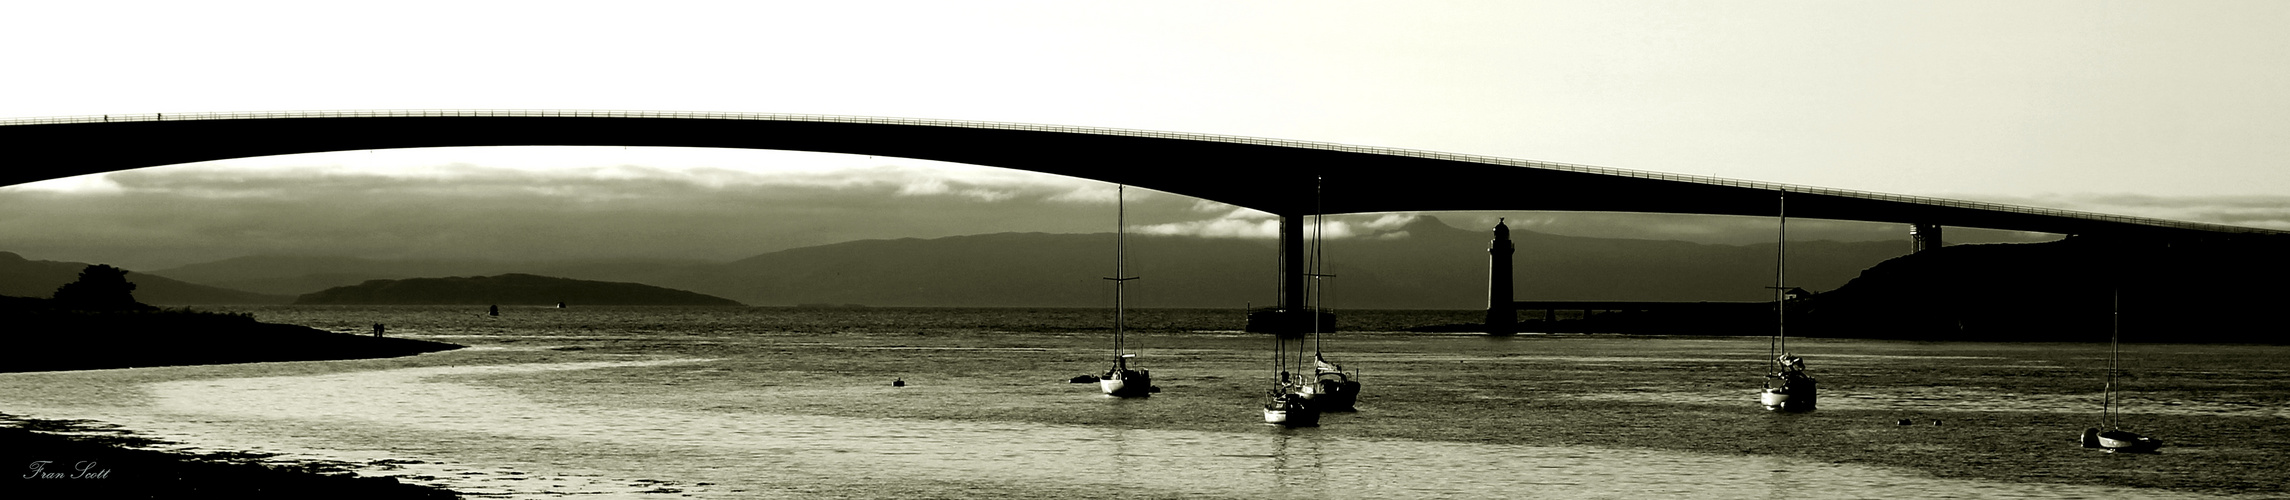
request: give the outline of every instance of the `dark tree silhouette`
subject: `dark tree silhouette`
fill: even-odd
[[[98,264],[89,266],[81,272],[77,281],[60,286],[53,294],[54,304],[62,308],[85,310],[129,310],[150,309],[151,307],[135,300],[132,294],[137,285],[127,281],[125,277],[128,271],[107,265]]]

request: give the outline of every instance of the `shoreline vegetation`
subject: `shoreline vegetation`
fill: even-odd
[[[124,270],[98,264],[83,271],[79,281],[64,285],[49,299],[0,296],[0,323],[8,324],[4,340],[10,347],[0,353],[0,373],[106,369],[261,362],[386,358],[457,349],[462,345],[411,339],[336,333],[303,326],[257,322],[252,315],[158,308],[135,301]],[[0,412],[0,453],[8,463],[28,467],[0,475],[0,490],[44,498],[459,498],[458,493],[435,487],[400,483],[393,477],[359,477],[338,467],[316,465],[274,466],[230,460],[260,457],[233,453],[197,455],[136,448],[158,443],[147,438],[86,436],[83,423],[16,418]]]
[[[0,372],[53,371],[258,362],[357,359],[401,356],[462,348],[455,344],[387,337],[379,324],[372,336],[335,333],[304,326],[258,322],[252,315],[158,308],[137,301],[132,293],[138,286],[125,278],[129,271],[106,265],[88,265],[80,274],[78,280],[58,287],[50,298],[0,296],[0,324],[9,325],[5,340],[11,348],[0,354]]]
[[[128,368],[235,363],[386,358],[457,349],[462,345],[413,339],[338,333],[297,325],[262,323],[247,314],[216,313],[187,310],[86,311],[23,306],[23,298],[0,296],[0,320],[9,323],[8,350],[0,356],[0,373]]]

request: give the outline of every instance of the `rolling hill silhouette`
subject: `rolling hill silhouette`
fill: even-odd
[[[291,302],[293,296],[255,293],[187,282],[147,273],[131,272],[126,276],[128,281],[137,285],[134,297],[145,303],[157,305],[283,304]],[[56,288],[76,280],[89,263],[29,260],[15,253],[0,251],[0,295],[8,296],[44,298],[51,296]]]
[[[628,282],[695,292],[757,305],[824,303],[884,306],[1097,307],[1110,303],[1110,290],[1100,278],[1113,273],[1114,234],[1001,233],[926,239],[863,240],[783,250],[726,263],[627,260],[608,262],[509,263],[471,260],[399,261],[342,257],[249,256],[152,272],[190,282],[296,295],[375,280],[521,273],[585,280]],[[1769,298],[1774,245],[1729,245],[1668,241],[1562,236],[1515,229],[1517,300],[1755,301]],[[1470,309],[1485,307],[1488,231],[1457,229],[1423,215],[1408,224],[1378,233],[1324,243],[1329,308]],[[1144,278],[1130,283],[1131,304],[1140,307],[1237,308],[1275,299],[1277,243],[1270,240],[1129,235],[1129,273]],[[1901,242],[1796,241],[1790,244],[1791,284],[1814,290],[1834,289],[1875,264],[1906,252]],[[69,280],[68,275],[44,286],[43,293]]]
[[[1002,233],[932,239],[867,240],[787,250],[662,277],[655,283],[735,298],[751,304],[844,303],[904,306],[1012,306],[1097,307],[1111,302],[1103,277],[1112,275],[1113,234]],[[1729,246],[1682,242],[1572,237],[1513,231],[1518,248],[1516,276],[1519,300],[1766,300],[1770,295],[1773,245]],[[1485,307],[1488,233],[1452,228],[1428,216],[1380,234],[1325,243],[1328,303],[1334,308],[1469,309]],[[1276,277],[1276,243],[1270,241],[1134,235],[1129,237],[1129,274],[1144,278],[1129,283],[1130,304],[1140,307],[1238,307],[1272,301]],[[1903,253],[1904,245],[1891,242],[1846,243],[1819,241],[1791,243],[1792,275],[1801,287],[1838,287],[1869,266]]]
[[[333,288],[299,296],[293,304],[300,305],[546,305],[561,303],[588,305],[687,305],[740,306],[739,302],[718,297],[642,284],[579,280],[520,274],[505,274],[497,276],[476,277],[413,278],[398,280],[371,280],[357,285]]]

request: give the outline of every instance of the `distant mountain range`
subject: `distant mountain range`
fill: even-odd
[[[621,282],[641,282],[681,268],[721,264],[702,261],[644,260],[526,263],[477,260],[388,260],[330,256],[248,256],[152,271],[157,274],[181,280],[226,288],[291,297],[335,287],[354,285],[370,280],[458,276],[482,276],[514,273]]]
[[[722,297],[752,305],[859,304],[874,306],[1094,307],[1111,303],[1111,289],[1102,278],[1113,274],[1114,234],[1000,233],[928,239],[863,240],[778,251],[726,263],[630,260],[609,262],[515,263],[480,261],[399,261],[342,257],[254,256],[133,274],[129,277],[212,285],[207,295],[137,295],[153,304],[284,303],[297,295],[379,279],[527,274],[574,279],[636,283]],[[1517,300],[1769,301],[1774,245],[1723,245],[1668,241],[1574,237],[1515,230]],[[1325,242],[1327,306],[1335,308],[1473,309],[1485,307],[1488,231],[1456,229],[1427,216],[1385,232]],[[1129,235],[1127,274],[1144,278],[1130,283],[1129,303],[1136,307],[1239,308],[1246,304],[1264,305],[1275,299],[1277,242],[1265,240]],[[1790,284],[1818,291],[1838,287],[1879,262],[1905,254],[1904,242],[1799,241],[1790,243]],[[0,294],[43,297],[74,277],[81,264],[52,263],[69,271],[26,282],[0,274]]]
[[[370,280],[357,285],[332,288],[300,296],[294,301],[295,305],[539,305],[562,304],[598,305],[687,305],[740,306],[739,302],[707,295],[640,284],[566,279],[522,274],[506,274],[498,276],[480,277],[414,278],[398,280]]]
[[[741,303],[766,306],[829,304],[881,306],[1102,307],[1110,304],[1115,234],[1002,233],[927,239],[865,240],[777,251],[731,262],[643,261],[531,264],[472,261],[396,261],[326,257],[246,257],[148,273],[130,272],[138,300],[153,304],[282,304],[309,293],[301,303],[451,303],[472,304]],[[1793,308],[1792,334],[1932,340],[2097,340],[2121,330],[2127,341],[2286,342],[2272,315],[2290,296],[2290,289],[2272,286],[2290,279],[2290,239],[2224,238],[2171,241],[2086,237],[2036,244],[1958,245],[1908,256],[1899,242],[1798,241],[1790,244],[1788,283],[1818,293]],[[1684,242],[1573,237],[1514,230],[1517,300],[1711,301],[1770,301],[1775,245],[1716,245]],[[1401,228],[1325,243],[1327,305],[1334,309],[1475,309],[1485,307],[1488,232],[1456,229],[1425,216]],[[1233,308],[1268,305],[1275,293],[1275,241],[1131,235],[1128,240],[1129,304],[1135,307]],[[87,264],[30,260],[0,251],[0,296],[47,297]],[[193,283],[233,283],[274,293],[253,293]],[[461,275],[496,275],[490,278],[442,278]]]
[[[922,306],[1015,306],[1094,307],[1111,303],[1110,288],[1102,278],[1113,275],[1114,234],[1003,233],[931,239],[868,240],[787,250],[667,276],[654,283],[738,299],[751,304],[841,303]],[[1569,237],[1515,230],[1517,300],[1770,300],[1774,245],[1729,246],[1663,241]],[[1326,304],[1334,308],[1472,309],[1485,307],[1490,232],[1456,229],[1428,216],[1385,233],[1325,242]],[[1141,307],[1239,307],[1273,301],[1277,279],[1276,241],[1130,235],[1127,274],[1143,278],[1129,283],[1129,304]],[[1844,243],[1823,241],[1791,243],[1792,282],[1815,290],[1840,286],[1868,267],[1905,252],[1903,243]]]

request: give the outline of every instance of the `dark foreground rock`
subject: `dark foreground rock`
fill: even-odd
[[[430,486],[402,483],[391,477],[361,477],[323,465],[270,465],[226,461],[222,459],[123,447],[129,439],[56,435],[24,428],[0,428],[0,464],[10,468],[0,475],[0,497],[14,498],[135,499],[431,499],[460,498],[455,492]],[[33,428],[57,422],[31,421],[15,424]]]

